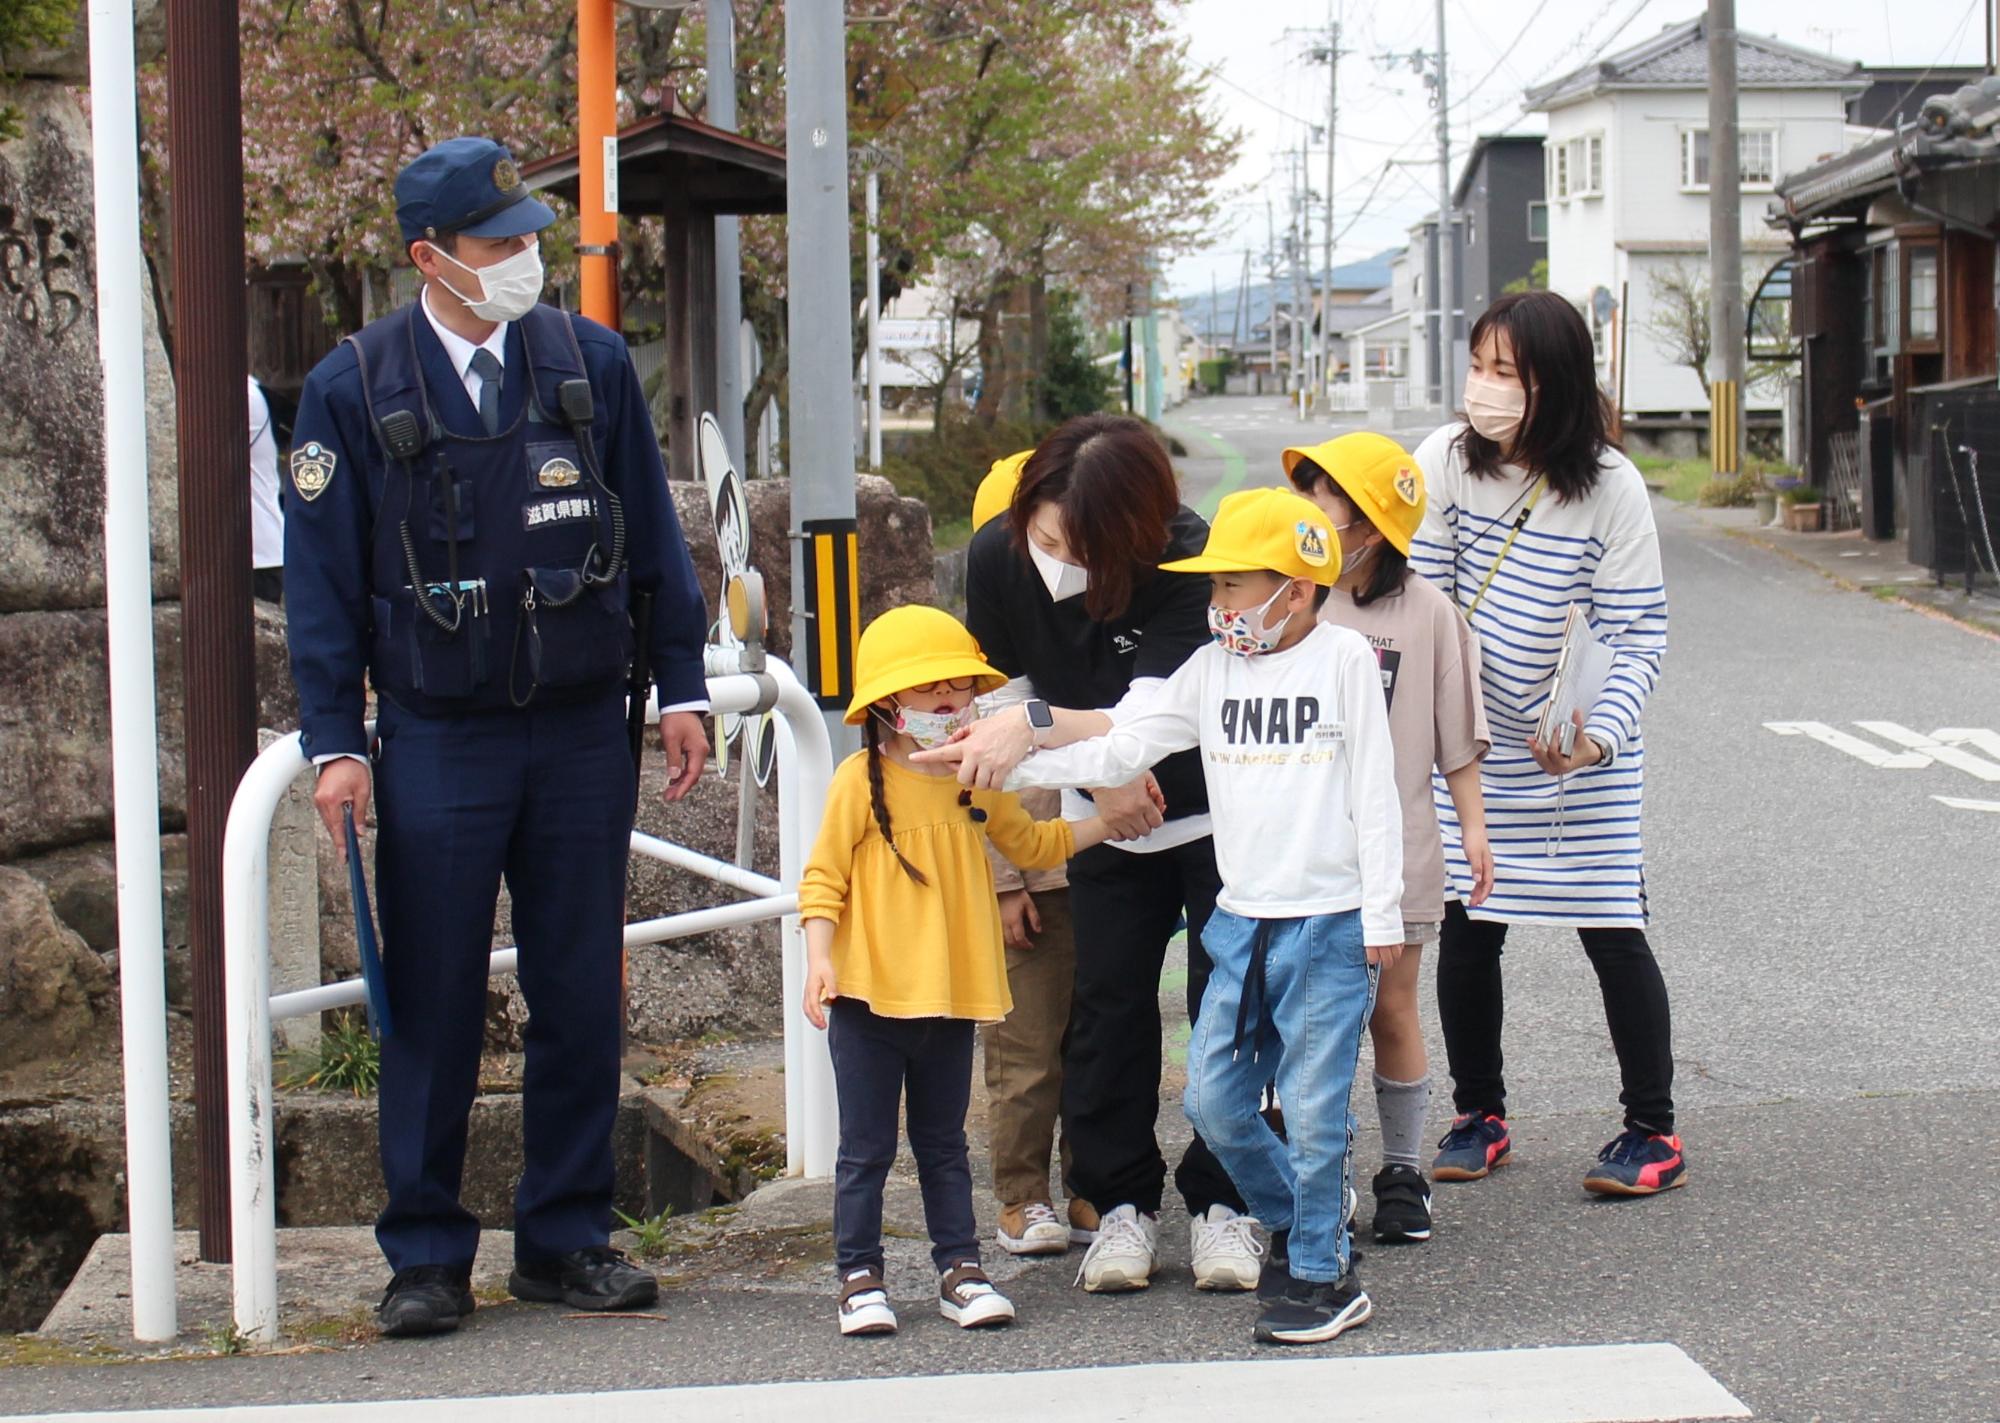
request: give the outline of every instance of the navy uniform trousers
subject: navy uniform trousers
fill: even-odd
[[[614,1174],[611,1135],[619,1094],[623,909],[635,790],[621,694],[575,704],[533,702],[528,710],[419,717],[383,700],[374,773],[378,812],[377,881],[393,1032],[383,1043],[379,1141],[388,1197],[376,1234],[391,1267],[470,1265],[478,1244],[478,1221],[458,1200],[481,1051],[497,890],[503,876],[509,888],[521,986],[530,1015],[525,1035],[524,1169],[515,1198],[516,1257],[546,1259],[605,1241],[610,1230]]]

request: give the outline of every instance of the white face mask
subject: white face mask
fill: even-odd
[[[1520,429],[1527,405],[1527,394],[1518,381],[1497,379],[1469,372],[1464,383],[1463,406],[1469,422],[1477,433],[1506,449]]]
[[[481,319],[496,322],[514,321],[524,316],[537,304],[545,279],[537,242],[495,264],[482,268],[472,268],[433,244],[431,249],[445,260],[476,278],[485,294],[483,300],[475,300],[441,278],[440,283]]]
[[[920,749],[927,750],[946,745],[955,733],[973,724],[978,718],[977,705],[970,703],[955,712],[933,712],[894,703],[896,713],[893,720],[876,711],[877,717],[894,730],[908,736]]]
[[[1028,545],[1031,560],[1044,582],[1052,601],[1059,602],[1083,593],[1088,585],[1088,571],[1083,567],[1056,559],[1030,539]]]

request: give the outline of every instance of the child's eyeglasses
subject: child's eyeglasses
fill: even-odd
[[[964,677],[915,685],[910,690],[918,694],[933,695],[947,691],[956,692],[972,691],[978,679],[971,677]]]

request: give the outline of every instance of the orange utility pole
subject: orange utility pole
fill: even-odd
[[[581,313],[615,331],[621,330],[618,260],[615,0],[578,0],[579,169]]]

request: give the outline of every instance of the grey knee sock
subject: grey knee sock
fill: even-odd
[[[1386,1165],[1400,1164],[1421,1170],[1420,1154],[1425,1130],[1425,1121],[1430,1095],[1430,1080],[1428,1075],[1413,1082],[1394,1081],[1377,1073],[1373,1075]]]

